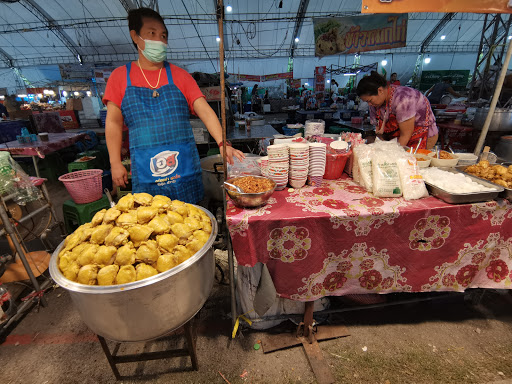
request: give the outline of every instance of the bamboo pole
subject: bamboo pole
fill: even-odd
[[[474,154],[478,156],[484,144],[490,125],[492,119],[495,111],[496,106],[500,96],[503,84],[510,61],[512,53],[512,40],[510,40],[507,50],[506,56],[498,80],[495,91],[493,95],[488,114],[483,127],[481,133],[474,151]]]

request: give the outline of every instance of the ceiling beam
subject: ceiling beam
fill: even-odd
[[[54,33],[73,54],[78,61],[82,63],[82,58],[81,53],[73,40],[67,33],[65,33],[55,20],[41,7],[33,0],[23,0],[19,3],[22,5],[35,16],[41,21],[48,25],[48,29]]]
[[[297,15],[291,42],[290,47],[290,57],[294,58],[294,54],[296,47],[295,38],[299,36],[300,35],[300,31],[304,20],[307,9],[308,8],[309,0],[301,0],[297,11]]]
[[[427,47],[444,27],[447,23],[453,19],[456,14],[457,13],[447,13],[436,25],[429,34],[423,41],[421,45],[420,52],[421,53],[425,53]]]
[[[0,49],[0,60],[5,63],[7,67],[12,68],[14,68],[15,64],[14,66],[15,59],[11,56],[5,51],[1,48]]]
[[[138,7],[137,3],[131,0],[119,0],[122,5],[126,11],[127,13],[131,10],[133,9],[137,9]]]

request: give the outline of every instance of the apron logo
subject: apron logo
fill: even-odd
[[[178,165],[178,156],[179,152],[175,151],[163,151],[158,154],[150,159],[150,167],[153,177],[164,177],[169,175],[173,173],[177,169]]]

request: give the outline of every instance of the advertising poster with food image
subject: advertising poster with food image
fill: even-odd
[[[328,55],[358,53],[368,51],[397,48],[406,46],[408,14],[382,14],[376,15],[332,18],[313,18],[315,39],[315,55],[320,57]]]

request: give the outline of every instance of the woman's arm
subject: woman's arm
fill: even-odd
[[[194,101],[193,106],[194,110],[197,115],[205,125],[211,135],[218,145],[222,140],[222,128],[219,122],[218,118],[216,114],[207,102],[204,97],[200,97]],[[230,146],[226,146],[227,156],[228,163],[233,164],[233,155],[240,160],[242,160],[245,158],[244,154],[240,151],[235,149]],[[223,152],[223,148],[221,145],[220,150],[222,156]]]
[[[111,166],[112,178],[115,185],[125,187],[127,182],[128,182],[127,171],[121,162],[122,131],[124,120],[120,108],[113,102],[109,101],[107,104],[107,114],[105,124],[105,136],[107,144]]]
[[[401,146],[406,146],[412,136],[414,130],[415,118],[416,117],[413,117],[409,119],[400,123],[398,123],[400,132],[400,137],[399,135],[398,141]]]
[[[433,85],[432,87],[425,92],[425,96],[428,97],[432,91],[434,87]]]

